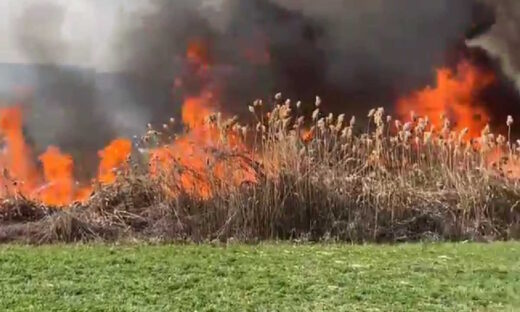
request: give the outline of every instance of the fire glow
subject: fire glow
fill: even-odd
[[[4,149],[0,159],[0,164],[3,169],[1,180],[3,187],[0,193],[1,197],[15,196],[20,195],[30,199],[39,201],[45,204],[58,206],[70,204],[75,201],[82,201],[88,198],[92,190],[91,186],[79,186],[74,178],[74,163],[71,156],[60,151],[58,147],[51,146],[37,159],[41,162],[42,171],[38,170],[38,166],[33,161],[31,148],[26,144],[22,128],[22,111],[20,107],[10,107],[0,110],[0,133],[4,138]],[[100,154],[99,174],[96,180],[103,184],[115,182],[114,172],[110,171],[124,164],[130,152],[131,142],[124,139],[118,139],[109,144]]]
[[[245,128],[235,132],[233,120],[224,122],[218,111],[218,90],[203,88],[199,94],[186,96],[182,108],[182,122],[188,129],[187,133],[149,151],[149,172],[152,177],[165,176],[175,184],[167,184],[168,190],[175,197],[183,191],[207,200],[213,196],[215,182],[221,188],[226,183],[233,187],[246,183],[257,183],[257,176],[250,163],[256,157],[244,142]],[[80,184],[74,178],[74,162],[71,156],[62,152],[58,147],[50,146],[38,159],[42,166],[34,162],[32,152],[24,137],[22,127],[22,111],[20,107],[11,107],[0,110],[0,134],[4,140],[4,149],[0,157],[0,165],[2,169],[0,197],[5,198],[18,195],[53,206],[65,206],[77,201],[82,202],[89,198],[96,184],[107,185],[117,182],[116,170],[127,165],[132,151],[132,141],[122,138],[116,139],[98,153],[99,163],[97,175],[92,182]],[[443,114],[454,123],[450,129],[456,131],[467,130],[470,137],[476,138],[491,119],[483,104],[478,101],[478,93],[494,82],[494,75],[483,72],[468,62],[461,62],[455,71],[443,68],[437,70],[436,87],[429,87],[397,100],[396,107],[398,115],[404,116],[413,111],[420,116],[429,116],[433,124],[441,124]],[[188,45],[186,59],[197,68],[195,75],[205,75],[212,67],[208,51],[203,41],[195,40]],[[304,134],[304,143],[312,140],[312,131]],[[178,78],[173,84],[177,87],[182,87],[182,80]],[[174,167],[182,167],[182,171],[174,171]],[[232,155],[250,155],[247,158]],[[267,55],[262,61],[268,61]]]
[[[480,102],[478,96],[483,90],[494,82],[495,78],[493,74],[484,72],[480,70],[467,61],[463,61],[457,67],[455,72],[446,68],[437,69],[436,87],[427,87],[407,97],[400,99],[397,103],[397,113],[401,116],[405,116],[411,112],[415,113],[419,116],[428,116],[433,124],[439,127],[443,126],[442,121],[445,117],[449,120],[454,123],[450,128],[456,131],[467,129],[469,137],[476,138],[480,136],[480,131],[486,127],[490,122],[490,118],[484,104]]]

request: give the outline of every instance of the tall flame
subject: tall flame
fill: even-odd
[[[43,202],[50,205],[65,205],[73,201],[74,195],[73,160],[71,156],[63,153],[57,148],[51,146],[39,158],[43,165],[43,171],[46,184],[39,195],[39,199]]]
[[[101,151],[98,154],[101,160],[99,165],[98,180],[100,182],[103,184],[110,184],[116,182],[116,175],[113,169],[123,166],[126,161],[131,153],[132,145],[130,141],[125,139],[116,139]]]
[[[22,125],[22,112],[20,107],[3,108],[0,112],[0,133],[4,138],[4,148],[0,160],[0,164],[6,171],[7,176],[2,176],[2,181],[5,186],[0,193],[6,189],[10,192],[18,190],[24,193],[30,192],[35,186],[37,178],[37,174],[35,166],[31,161],[31,150],[25,142]],[[12,181],[16,181],[16,185],[13,185]],[[11,181],[4,181],[7,179]]]
[[[230,153],[237,150],[246,151],[246,148],[236,134],[232,133],[229,125],[223,125],[220,116],[216,116],[214,91],[207,88],[202,90],[199,94],[186,97],[182,107],[182,122],[189,128],[189,132],[167,145],[153,150],[150,165],[152,175],[157,175],[164,172],[168,175],[177,175],[177,183],[176,188],[193,195],[198,196],[203,199],[207,199],[212,196],[216,185],[228,184],[236,186],[244,182],[256,182],[254,170],[242,159],[231,159],[227,157],[220,157],[219,154]],[[187,47],[186,58],[199,67],[195,74],[202,76],[212,68],[205,41],[193,40]],[[169,171],[174,163],[183,170],[177,173]],[[215,119],[213,123],[207,122],[212,115]],[[177,195],[179,190],[170,190],[173,195]]]
[[[22,111],[19,106],[0,109],[0,134],[4,139],[4,146],[0,161],[0,166],[4,173],[0,178],[1,187],[0,192],[0,198],[18,194],[45,204],[57,206],[64,206],[73,202],[86,200],[92,192],[92,186],[78,186],[74,177],[74,162],[71,156],[62,152],[59,148],[51,146],[43,154],[38,157],[42,167],[42,172],[39,172],[38,167],[32,157],[32,151],[25,141],[22,124]],[[98,181],[104,184],[114,183],[115,179],[113,169],[122,166],[131,152],[131,141],[124,139],[118,139],[109,144],[104,150],[99,152],[100,160]]]
[[[456,72],[446,68],[437,69],[436,87],[428,87],[409,96],[401,99],[397,103],[397,111],[398,115],[405,116],[412,111],[421,116],[428,116],[435,125],[442,126],[441,115],[445,115],[453,124],[451,128],[458,131],[467,128],[469,136],[474,137],[478,137],[481,131],[490,121],[489,115],[484,106],[478,99],[478,94],[492,83],[495,79],[493,74],[487,73],[480,70],[469,62],[463,61],[458,66]]]

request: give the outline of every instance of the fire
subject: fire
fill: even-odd
[[[164,177],[170,182],[162,185],[173,198],[184,192],[206,200],[216,195],[216,191],[231,187],[238,187],[244,183],[257,183],[257,173],[253,166],[256,156],[246,145],[244,141],[246,130],[237,124],[235,119],[223,120],[222,116],[216,113],[218,106],[218,84],[205,84],[200,93],[185,96],[181,114],[183,124],[188,128],[187,132],[162,146],[154,148],[150,153],[149,174],[153,177]],[[41,163],[41,171],[35,162],[30,148],[25,141],[22,124],[22,112],[20,107],[0,108],[0,134],[4,139],[4,148],[0,158],[0,165],[4,173],[0,178],[3,186],[0,190],[0,198],[19,194],[52,206],[65,206],[75,201],[86,201],[94,189],[92,185],[79,186],[74,176],[74,162],[71,156],[52,146],[37,158]],[[479,93],[494,82],[494,76],[481,70],[467,62],[461,62],[455,71],[444,68],[438,69],[435,87],[430,86],[397,101],[397,113],[403,116],[412,111],[422,116],[429,116],[434,124],[441,125],[442,115],[446,115],[453,123],[450,128],[457,131],[467,128],[470,136],[477,137],[490,120],[488,113],[479,99]],[[120,138],[114,140],[98,153],[100,160],[97,175],[93,182],[105,185],[115,183],[117,179],[116,169],[124,167],[132,152],[132,141]],[[204,80],[212,68],[208,47],[203,40],[191,40],[187,47],[186,59],[192,63],[195,75]],[[268,63],[268,55],[257,55],[245,50],[245,57]],[[313,139],[314,133],[312,128],[301,133],[302,140],[307,143]],[[177,89],[183,86],[182,77],[172,82]],[[518,166],[509,164],[507,170],[518,172]],[[489,156],[494,159],[501,158],[501,153]]]
[[[131,141],[124,139],[116,139],[101,151],[98,154],[101,160],[99,165],[98,176],[98,181],[103,184],[110,184],[116,182],[116,175],[113,169],[123,166],[126,161],[131,153],[132,147]]]
[[[227,184],[231,186],[237,186],[247,182],[256,183],[256,176],[254,170],[243,158],[225,156],[239,153],[247,153],[247,149],[237,134],[232,132],[229,124],[224,124],[211,108],[211,96],[205,93],[200,96],[189,97],[184,101],[182,113],[183,123],[189,127],[189,132],[178,138],[170,144],[163,146],[152,151],[150,165],[152,175],[156,176],[163,173],[170,177],[174,176],[177,190],[171,189],[167,190],[174,196],[178,195],[180,189],[189,194],[198,196],[202,199],[209,199],[214,193],[216,187],[226,187],[222,184]],[[171,170],[173,166],[180,169],[177,173]],[[212,117],[215,119],[212,124],[209,119]]]
[[[46,183],[41,191],[39,195],[39,199],[46,204],[59,206],[68,204],[73,200],[74,192],[73,161],[72,157],[70,155],[64,154],[57,148],[51,146],[39,158],[43,165],[44,178]]]
[[[26,144],[24,138],[22,124],[22,112],[20,107],[3,108],[0,112],[0,133],[4,138],[4,148],[0,160],[0,164],[4,169],[8,169],[6,172],[8,176],[3,175],[2,180],[5,187],[0,190],[0,194],[5,195],[4,190],[10,193],[14,191],[19,191],[26,194],[34,188],[37,177],[36,169],[31,160],[31,150]],[[16,185],[12,185],[14,181]]]
[[[75,201],[83,201],[89,198],[92,191],[92,186],[78,186],[74,176],[74,162],[71,156],[62,152],[59,148],[51,146],[37,159],[41,162],[42,172],[38,171],[38,167],[33,159],[32,152],[25,140],[23,129],[22,111],[19,106],[0,109],[0,134],[4,140],[4,147],[3,152],[0,156],[0,166],[4,173],[0,180],[2,187],[0,191],[0,197],[4,198],[9,196],[18,195],[50,205],[57,206],[65,206]],[[115,174],[112,169],[122,166],[131,152],[131,141],[124,139],[117,139],[107,146],[104,150],[99,152],[100,159],[99,172],[96,180],[104,184],[109,184],[115,182]]]
[[[489,115],[484,106],[478,99],[478,94],[487,87],[494,82],[494,75],[480,70],[469,62],[463,61],[458,66],[456,72],[446,68],[437,69],[436,87],[429,86],[424,89],[404,98],[400,99],[397,103],[397,111],[398,115],[404,116],[413,111],[421,116],[428,116],[433,123],[438,126],[442,126],[441,116],[444,115],[453,123],[451,129],[459,131],[467,127],[469,136],[474,138],[479,136],[481,131],[490,121]]]
[[[238,186],[246,182],[256,183],[256,176],[254,171],[244,158],[234,157],[228,157],[229,155],[247,153],[247,149],[238,135],[232,131],[233,122],[225,123],[215,111],[218,106],[216,102],[215,91],[205,87],[198,95],[187,96],[182,106],[182,120],[184,125],[188,127],[189,131],[169,144],[155,149],[151,152],[150,169],[152,176],[164,175],[174,180],[173,185],[169,185],[167,191],[173,196],[177,196],[181,191],[207,200],[213,195],[216,187]],[[203,79],[205,73],[211,69],[211,61],[208,55],[208,48],[205,42],[200,40],[192,40],[188,46],[186,54],[186,58],[197,66],[199,70],[194,73]],[[175,81],[173,85],[180,85]],[[172,170],[175,166],[179,170]]]
[[[152,150],[150,164],[150,175],[157,176],[164,173],[178,177],[178,184],[169,192],[175,195],[179,194],[179,189],[206,199],[212,197],[215,186],[230,185],[239,185],[244,182],[256,182],[255,172],[243,158],[225,157],[239,150],[243,152],[247,150],[238,135],[231,131],[232,124],[224,124],[219,118],[211,125],[207,122],[210,116],[216,117],[214,91],[206,88],[198,95],[187,96],[182,107],[182,121],[190,129],[186,134],[163,146]],[[0,134],[4,139],[4,149],[0,159],[0,165],[4,172],[1,181],[4,187],[0,191],[0,197],[6,197],[18,194],[30,199],[54,206],[65,206],[75,201],[86,201],[94,189],[91,185],[79,186],[74,176],[74,162],[71,156],[52,146],[36,159],[41,163],[41,171],[33,158],[31,149],[26,143],[23,132],[22,112],[20,106],[0,109]],[[97,176],[93,182],[105,185],[114,183],[117,178],[115,169],[125,166],[132,151],[132,142],[126,139],[116,139],[98,153],[100,160]],[[186,58],[194,65],[195,73],[202,78],[212,68],[206,43],[201,40],[192,40],[187,47]],[[171,170],[173,163],[182,170],[176,173]],[[182,81],[179,77],[173,85],[182,86]]]
[[[199,96],[189,97],[185,100],[182,109],[182,119],[185,125],[186,125],[191,129],[195,129],[204,125],[205,119],[209,116],[215,112],[210,108],[208,104],[212,97],[212,92],[205,92]]]

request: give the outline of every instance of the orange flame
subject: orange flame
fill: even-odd
[[[231,160],[227,157],[219,157],[219,154],[228,153],[239,150],[243,153],[247,150],[239,138],[228,129],[219,129],[217,125],[211,125],[206,122],[207,118],[213,113],[210,102],[211,97],[206,93],[197,97],[189,97],[185,100],[182,112],[183,122],[190,127],[190,131],[170,144],[153,150],[150,165],[152,175],[163,173],[177,175],[179,186],[186,193],[198,196],[202,199],[209,199],[214,193],[215,186],[225,183],[235,186],[245,182],[256,182],[254,170],[241,159]],[[169,171],[174,163],[181,169],[179,173]],[[179,192],[169,189],[172,195],[177,196]]]
[[[71,156],[66,154],[62,154],[58,148],[51,146],[39,158],[43,165],[43,170],[46,183],[43,187],[39,195],[39,199],[43,202],[50,205],[65,205],[73,201],[74,195],[73,161]]]
[[[468,133],[470,137],[478,137],[481,130],[489,123],[490,119],[488,113],[478,98],[478,93],[494,82],[494,74],[483,72],[470,63],[465,61],[459,64],[456,73],[449,69],[442,68],[437,71],[436,87],[429,86],[422,90],[399,100],[397,104],[397,111],[398,115],[404,116],[408,114],[412,111],[421,116],[428,116],[435,125],[442,126],[441,115],[445,115],[454,124],[452,128],[457,131],[468,128]]]
[[[74,175],[74,163],[71,156],[63,153],[56,147],[50,147],[38,158],[42,165],[43,172],[40,174],[32,158],[31,151],[25,141],[22,124],[22,112],[20,107],[10,107],[0,109],[0,134],[4,140],[4,147],[3,152],[0,156],[0,165],[4,173],[0,178],[2,185],[0,189],[0,198],[15,195],[22,195],[28,198],[39,201],[47,205],[64,206],[76,201],[86,201],[92,192],[92,186],[77,187]],[[99,175],[97,179],[104,184],[109,184],[114,182],[116,178],[113,169],[122,166],[131,152],[131,141],[124,139],[119,139],[114,141],[98,154],[101,159],[99,167]]]
[[[132,145],[131,141],[126,139],[116,139],[101,151],[100,150],[98,154],[101,159],[99,166],[98,181],[104,184],[110,184],[116,182],[116,175],[113,169],[123,166],[126,161],[131,153]]]
[[[22,127],[22,113],[20,107],[11,107],[0,110],[0,134],[4,137],[5,143],[4,151],[1,157],[1,165],[4,169],[8,169],[9,178],[18,183],[15,187],[11,189],[11,181],[2,181],[4,185],[8,188],[9,192],[13,191],[18,192],[26,193],[34,188],[37,178],[37,173],[35,167],[31,161],[31,151],[25,142]],[[1,179],[5,180],[6,176]]]
[[[255,171],[242,159],[236,159],[219,156],[225,153],[230,154],[238,150],[243,152],[247,150],[245,146],[236,134],[221,124],[219,120],[212,124],[208,123],[208,117],[215,113],[214,93],[206,88],[198,95],[186,97],[182,107],[182,121],[189,128],[189,132],[174,141],[170,144],[156,149],[151,152],[150,167],[150,173],[154,176],[164,174],[169,177],[174,177],[177,184],[171,186],[168,190],[172,196],[177,196],[181,191],[198,196],[202,199],[208,199],[214,195],[215,187],[228,185],[237,186],[245,182],[256,182]],[[187,59],[196,64],[203,70],[211,69],[210,60],[205,42],[198,40],[192,40],[189,45],[186,54]],[[202,75],[205,73],[198,70],[197,75]],[[175,171],[171,170],[174,166],[180,170]]]
[[[211,92],[206,92],[200,96],[192,97],[188,97],[184,102],[182,109],[182,119],[185,125],[189,126],[190,129],[194,129],[203,126],[205,119],[215,112],[210,108],[208,104],[212,96]]]

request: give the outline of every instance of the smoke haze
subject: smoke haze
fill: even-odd
[[[520,90],[520,2],[515,0],[485,0],[486,3],[495,8],[496,22],[488,33],[468,42],[470,46],[480,46],[486,50],[495,57],[499,58],[503,67],[505,73],[516,82],[518,90]]]

